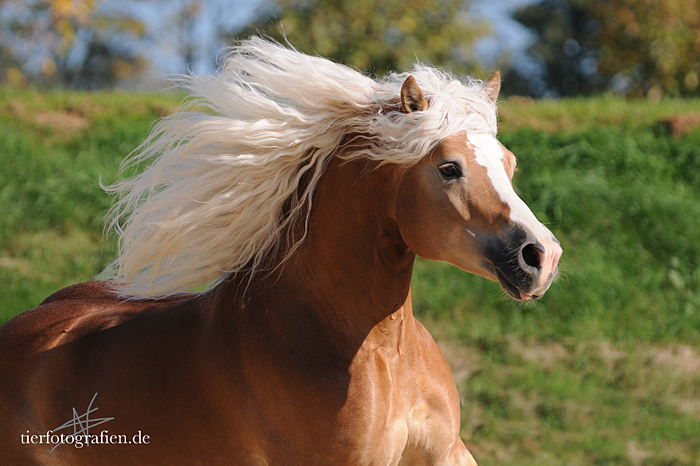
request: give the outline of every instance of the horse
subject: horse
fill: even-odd
[[[415,255],[451,264],[500,283],[506,294],[519,302],[540,299],[555,278],[562,250],[558,241],[513,191],[516,157],[495,138],[499,73],[482,83],[417,63],[411,71],[374,79],[345,66],[257,37],[235,45],[217,74],[180,78],[191,96],[178,112],[160,121],[123,167],[145,164],[144,170],[106,188],[117,197],[108,223],[120,238],[118,255],[99,280],[65,287],[0,327],[0,447],[6,465],[476,465],[460,436],[460,401],[448,363],[430,334],[413,316],[410,285]]]

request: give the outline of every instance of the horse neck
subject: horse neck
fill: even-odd
[[[408,296],[414,258],[401,237],[395,218],[395,207],[402,169],[396,165],[375,166],[367,160],[347,161],[334,159],[319,182],[314,196],[308,236],[299,254],[293,256],[294,268],[304,275],[295,275],[295,280],[302,279],[315,295],[326,300],[334,298],[336,310],[347,310],[353,319],[365,317],[376,323],[405,303]]]
[[[410,282],[415,255],[408,250],[402,239],[393,214],[402,168],[392,164],[378,167],[366,160],[347,162],[334,157],[319,181],[314,193],[307,234],[300,246],[277,270],[251,286],[248,291],[265,307],[266,327],[284,329],[284,335],[274,335],[281,345],[285,339],[290,346],[309,341],[309,328],[314,327],[313,333],[349,356],[373,334],[390,335],[402,325],[405,319],[412,319],[410,296]]]

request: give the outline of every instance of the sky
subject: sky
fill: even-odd
[[[261,13],[272,15],[270,0],[102,0],[99,4],[99,13],[115,17],[115,12],[134,19],[145,25],[146,37],[140,38],[123,34],[112,38],[113,44],[128,50],[139,50],[151,67],[145,78],[137,87],[162,87],[168,75],[188,73],[200,74],[215,72],[216,58],[220,57],[227,44],[218,38],[217,31],[233,31],[242,29]],[[511,18],[511,14],[519,8],[541,0],[468,0],[470,14],[491,24],[493,33],[476,43],[475,50],[486,66],[492,69],[498,66],[499,57],[508,56],[523,75],[534,76],[543,72],[540,65],[524,53],[526,49],[535,39],[535,35],[526,28]],[[32,16],[32,6],[42,0],[21,0],[17,2],[6,2],[0,10],[0,40],[8,43],[6,26],[11,26],[15,19],[37,21],[36,15]],[[14,53],[35,58],[29,63],[32,74],[40,73],[49,53],[46,42],[40,41],[14,41]],[[81,63],[87,52],[90,30],[80,29],[68,56],[68,62]],[[189,28],[175,28],[174,24],[184,24],[174,19],[188,6],[193,4],[200,5]],[[181,46],[185,42],[191,43],[195,52],[188,68]],[[45,28],[50,28],[51,18],[48,11],[37,20],[45,22]],[[182,40],[182,34],[186,29],[188,34],[187,41]]]
[[[476,43],[477,54],[489,64],[494,64],[501,55],[511,53],[515,55],[522,55],[526,48],[536,40],[536,35],[510,16],[519,9],[537,2],[539,0],[476,0],[470,8],[470,12],[476,17],[483,17],[489,21],[493,29],[493,33]]]
[[[476,45],[476,51],[486,65],[495,65],[499,57],[506,53],[512,56],[516,66],[534,68],[530,72],[536,72],[537,65],[525,56],[524,51],[535,39],[535,35],[522,25],[510,17],[515,10],[540,0],[474,0],[469,9],[470,13],[491,23],[493,31],[491,35],[481,39]],[[189,71],[197,74],[213,72],[215,67],[213,58],[227,45],[216,39],[216,28],[220,26],[228,30],[234,30],[247,24],[254,19],[257,12],[266,5],[265,0],[203,0],[202,10],[192,28],[193,38],[199,45],[198,49],[205,52],[195,57]],[[101,8],[128,12],[146,24],[148,30],[161,37],[153,37],[158,46],[149,48],[146,53],[155,66],[155,73],[164,75],[186,72],[185,65],[168,31],[163,30],[166,23],[164,19],[178,11],[186,4],[188,0],[172,0],[166,3],[160,2],[151,2],[140,0],[108,0],[103,3]]]
[[[202,53],[197,55],[189,70],[196,75],[215,71],[214,59],[227,44],[217,40],[216,31],[219,27],[229,31],[242,28],[255,19],[256,11],[264,6],[265,0],[201,0],[202,9],[193,25],[192,31],[193,39]],[[174,15],[190,2],[187,0],[171,0],[167,2],[151,2],[140,0],[106,0],[100,8],[113,8],[117,11],[128,12],[146,25],[147,30],[158,36],[152,39],[158,46],[149,48],[146,52],[150,62],[154,64],[156,71],[165,75],[186,72],[185,64],[170,31],[166,30],[168,15]],[[163,5],[167,5],[164,10]]]

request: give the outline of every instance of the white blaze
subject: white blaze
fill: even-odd
[[[476,162],[485,167],[494,188],[499,195],[500,199],[510,207],[510,219],[515,222],[531,229],[536,235],[540,236],[538,229],[544,228],[525,203],[516,195],[506,171],[503,159],[505,155],[502,147],[494,136],[486,133],[468,133],[468,140],[473,147],[476,157]]]
[[[550,279],[556,272],[556,267],[562,252],[561,247],[547,228],[541,223],[537,219],[526,204],[515,193],[506,171],[503,159],[505,155],[503,149],[494,136],[484,133],[468,133],[467,137],[475,152],[476,162],[485,167],[492,184],[502,201],[510,207],[510,219],[531,231],[546,250],[540,259],[541,271],[539,287],[531,293],[540,295],[545,292],[549,285]]]

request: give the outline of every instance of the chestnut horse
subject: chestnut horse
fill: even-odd
[[[0,328],[0,453],[5,465],[476,465],[460,437],[460,402],[450,369],[438,346],[412,313],[410,284],[415,255],[447,262],[498,282],[510,297],[524,302],[542,297],[556,274],[561,247],[512,189],[515,156],[495,139],[496,101],[501,82],[498,73],[487,82],[463,81],[424,65],[377,82],[344,66],[253,38],[234,49],[218,76],[185,77],[185,85],[199,98],[175,116],[163,120],[132,161],[152,161],[143,173],[109,189],[121,194],[111,223],[121,237],[119,256],[107,273],[111,279],[78,284],[58,291],[34,309],[22,313]],[[207,292],[177,292],[214,281]]]

